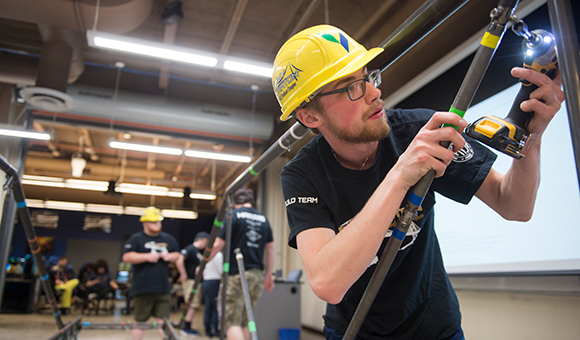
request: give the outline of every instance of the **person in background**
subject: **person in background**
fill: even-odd
[[[534,115],[527,127],[531,134],[524,149],[526,157],[513,161],[508,173],[502,174],[491,168],[497,156],[485,147],[461,133],[468,123],[457,114],[423,109],[387,110],[381,97],[381,70],[367,69],[367,64],[382,52],[382,48],[366,49],[340,29],[329,25],[319,25],[304,30],[291,37],[280,49],[274,62],[273,87],[282,109],[281,121],[293,116],[317,134],[281,171],[281,181],[290,229],[289,246],[297,248],[313,291],[318,297],[328,302],[324,322],[325,339],[340,340],[344,335],[390,237],[395,237],[403,242],[360,328],[357,339],[464,339],[458,300],[445,270],[434,226],[435,191],[453,200],[466,204],[475,196],[507,220],[527,221],[531,218],[539,182],[540,148],[542,134],[558,110],[564,98],[559,75],[553,80],[537,71],[516,67],[511,74],[539,86],[521,106],[523,111],[533,111]],[[395,228],[403,211],[408,191],[430,170],[436,171],[435,178],[406,234]],[[452,150],[440,145],[442,141],[452,141]]]
[[[133,265],[132,289],[131,294],[134,304],[134,317],[136,322],[146,322],[151,316],[155,317],[158,324],[162,325],[164,317],[169,317],[171,305],[169,274],[169,263],[176,261],[179,256],[177,240],[171,235],[162,231],[162,217],[159,209],[152,207],[147,207],[140,219],[144,230],[131,235],[125,244],[123,253],[122,260]],[[141,340],[145,330],[135,328],[131,330],[133,340]],[[165,336],[160,326],[158,330],[162,340]]]
[[[62,291],[61,306],[60,310],[62,315],[67,315],[68,311],[71,306],[72,295],[73,291],[79,284],[79,280],[75,276],[74,272],[68,264],[68,258],[65,256],[60,256],[57,262],[57,264],[52,267],[50,271],[50,276],[52,277],[54,284],[54,289]]]
[[[206,336],[211,337],[219,337],[218,315],[217,300],[220,288],[221,279],[223,272],[223,256],[222,252],[218,252],[206,265],[203,272],[203,276],[202,289],[204,297],[204,323]]]
[[[112,276],[109,270],[107,262],[103,259],[98,259],[95,264],[95,268],[94,272],[90,275],[89,279],[86,283],[87,290],[89,294],[89,299],[93,298],[97,300],[96,311],[98,314],[99,304],[99,300],[105,300],[108,298],[113,298],[115,291],[119,288],[118,284],[114,281]]]
[[[267,218],[254,207],[255,202],[253,190],[243,187],[233,193],[234,208],[231,212],[231,232],[230,257],[229,261],[230,267],[226,293],[226,307],[225,316],[227,340],[248,340],[250,337],[244,299],[239,271],[234,250],[238,247],[243,255],[246,278],[252,306],[254,308],[263,291],[271,292],[274,287],[273,275],[274,255],[274,245],[272,231]],[[210,260],[225,247],[225,228],[222,228],[214,243],[210,256]]]
[[[188,245],[180,251],[180,255],[176,262],[176,265],[180,273],[180,277],[179,281],[181,282],[185,302],[189,304],[189,299],[193,288],[195,277],[198,271],[198,267],[202,258],[203,251],[206,247],[209,236],[208,232],[198,232],[195,237],[193,243]],[[201,296],[201,289],[197,289],[186,314],[184,327],[180,332],[184,335],[199,335],[200,333],[196,330],[191,328],[191,323],[197,309],[199,308]],[[197,287],[201,288],[201,285]]]

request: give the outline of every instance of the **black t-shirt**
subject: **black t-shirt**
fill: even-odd
[[[273,241],[272,233],[269,222],[266,217],[253,207],[242,207],[231,211],[231,226],[232,230],[231,237],[230,260],[230,267],[229,274],[236,275],[239,271],[234,250],[239,247],[244,259],[244,266],[246,270],[254,268],[264,269],[263,260],[264,249],[266,244]],[[225,228],[221,228],[218,237],[224,240],[226,239],[225,232]]]
[[[155,263],[146,262],[133,265],[132,296],[150,293],[168,293],[171,289],[171,285],[169,281],[169,263],[160,258],[159,261]],[[154,237],[149,236],[141,231],[130,236],[124,247],[123,254],[129,252],[134,251],[138,253],[161,252],[177,252],[179,249],[176,239],[171,235],[161,231],[158,236]]]
[[[450,335],[459,328],[461,320],[457,298],[447,277],[434,227],[434,217],[435,191],[456,201],[467,204],[483,182],[497,156],[469,137],[464,136],[468,144],[447,168],[444,176],[434,180],[412,225],[362,326],[358,336],[363,340],[404,339],[439,339]],[[332,228],[337,234],[356,216],[417,133],[434,113],[430,110],[417,109],[413,110],[386,110],[392,131],[387,138],[380,141],[378,155],[374,163],[370,168],[360,171],[346,169],[333,157],[329,144],[320,134],[300,150],[293,160],[286,165],[281,174],[281,180],[290,228],[289,245],[296,248],[296,235],[304,230],[319,227]],[[375,258],[363,275],[350,288],[341,302],[335,305],[327,304],[325,325],[344,333],[353,315],[375,269],[378,259],[393,231],[389,230]],[[391,224],[392,229],[396,224],[397,218]]]
[[[193,244],[189,244],[183,249],[179,252],[184,256],[184,263],[188,278],[193,280],[195,277],[195,271],[197,267],[200,263],[202,256],[198,248],[196,248]]]

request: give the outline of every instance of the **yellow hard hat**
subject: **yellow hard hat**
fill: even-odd
[[[144,211],[141,217],[140,218],[140,222],[154,222],[161,221],[164,219],[161,215],[161,214],[160,210],[154,207],[149,207],[144,210]]]
[[[383,48],[374,48],[369,51],[341,30],[329,25],[319,25],[304,30],[291,37],[280,49],[275,59],[272,81],[274,91],[282,110],[281,121],[287,120],[296,109],[302,107],[312,99],[315,92],[331,82],[357,71],[382,52]]]

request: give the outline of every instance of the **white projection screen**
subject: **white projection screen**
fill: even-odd
[[[541,182],[532,219],[528,222],[510,222],[505,220],[476,198],[467,205],[459,204],[437,194],[436,215],[436,228],[442,250],[446,268],[449,274],[486,275],[580,274],[580,224],[575,214],[580,210],[580,198],[578,178],[574,158],[566,107],[564,103],[542,138]],[[485,115],[506,116],[521,85],[517,84],[495,95],[469,109],[464,118],[471,122]],[[504,174],[512,163],[512,158],[500,153],[494,167]]]

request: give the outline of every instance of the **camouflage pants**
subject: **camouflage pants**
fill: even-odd
[[[241,284],[241,278],[239,274],[237,275],[228,276],[228,280],[226,296],[226,314],[225,312],[226,329],[232,326],[236,326],[247,327],[248,320],[245,307],[243,292]],[[245,271],[251,301],[253,310],[255,307],[256,303],[262,294],[263,288],[263,281],[264,277],[262,271],[256,268]]]

